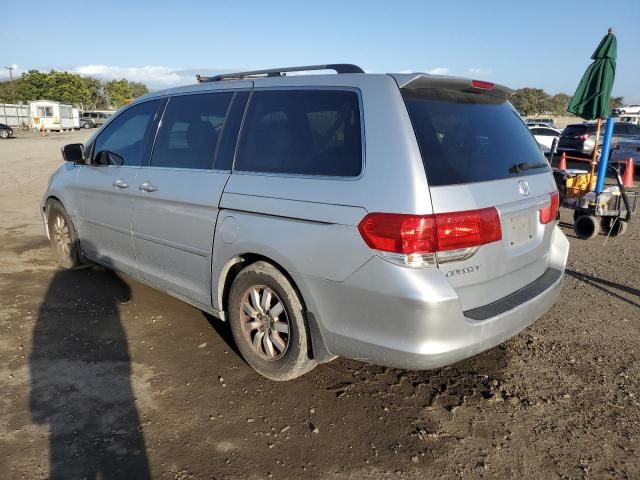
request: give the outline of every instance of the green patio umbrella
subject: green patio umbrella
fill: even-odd
[[[591,57],[594,61],[586,70],[574,95],[569,104],[567,110],[587,120],[597,119],[596,146],[593,150],[590,173],[590,181],[594,174],[597,161],[598,149],[602,119],[609,115],[609,108],[610,98],[615,76],[617,49],[617,41],[612,28],[608,28],[608,33],[602,40]]]
[[[602,119],[609,115],[609,108],[610,98],[615,76],[617,49],[617,40],[610,27],[608,34],[604,37],[591,57],[594,61],[586,70],[576,91],[570,102],[567,110],[587,120]]]

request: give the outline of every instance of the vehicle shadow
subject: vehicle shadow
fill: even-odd
[[[144,439],[131,384],[131,360],[119,310],[121,303],[129,301],[131,296],[130,289],[115,273],[94,267],[80,270],[56,272],[51,280],[39,311],[33,335],[33,346],[30,358],[31,380],[30,408],[32,417],[36,423],[50,425],[50,479],[144,479],[150,477]]]
[[[567,269],[566,274],[570,276],[586,283],[602,291],[628,303],[636,307],[640,308],[640,304],[633,301],[611,290],[611,288],[631,295],[640,298],[640,289],[627,286],[604,279],[573,270]]]

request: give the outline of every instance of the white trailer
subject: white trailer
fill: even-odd
[[[71,130],[74,128],[73,107],[68,104],[62,104],[58,102],[46,100],[30,101],[30,108],[31,124],[35,130],[39,130],[43,128],[47,131],[58,131]]]
[[[29,106],[21,104],[0,104],[0,123],[3,123],[12,127],[19,127],[25,124],[29,125],[30,121]]]
[[[80,129],[80,118],[79,109],[75,107],[72,108],[73,122],[73,128],[76,129]]]

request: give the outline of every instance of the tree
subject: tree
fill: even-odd
[[[136,82],[130,82],[125,79],[120,80],[112,80],[105,83],[104,87],[105,95],[110,103],[111,104],[119,108],[137,97],[150,92],[145,84]]]
[[[144,83],[136,82],[129,82],[130,87],[132,95],[132,98],[136,98],[140,96],[145,95],[149,93],[149,89],[148,88]]]
[[[129,82],[125,79],[107,82],[91,77],[86,77],[73,73],[52,70],[48,73],[35,70],[30,70],[17,80],[0,83],[0,103],[13,103],[14,100],[23,103],[35,100],[47,99],[72,104],[86,110],[105,109],[114,106],[120,107],[135,97],[146,94],[149,90],[145,84],[137,82]]]
[[[621,108],[624,104],[624,99],[623,95],[618,97],[611,97],[610,99],[610,103],[609,105],[610,109]]]
[[[567,114],[567,108],[571,98],[568,94],[560,93],[551,97],[549,101],[549,109],[553,114],[558,115],[562,115]]]
[[[510,101],[522,116],[535,116],[546,112],[550,110],[550,97],[544,90],[540,89],[525,87],[514,91],[511,95]]]

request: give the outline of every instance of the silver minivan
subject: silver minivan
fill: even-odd
[[[488,349],[521,331],[546,312],[558,297],[569,250],[568,241],[557,226],[558,194],[551,171],[531,133],[507,100],[508,89],[490,82],[424,74],[366,74],[355,65],[339,64],[236,73],[200,79],[198,84],[151,93],[120,110],[84,144],[67,145],[62,151],[66,161],[52,177],[42,202],[43,223],[59,262],[68,269],[92,262],[125,273],[229,322],[240,353],[257,372],[273,380],[290,380],[338,356],[399,368],[427,369],[445,366]],[[293,70],[335,70],[337,74],[285,75]]]

